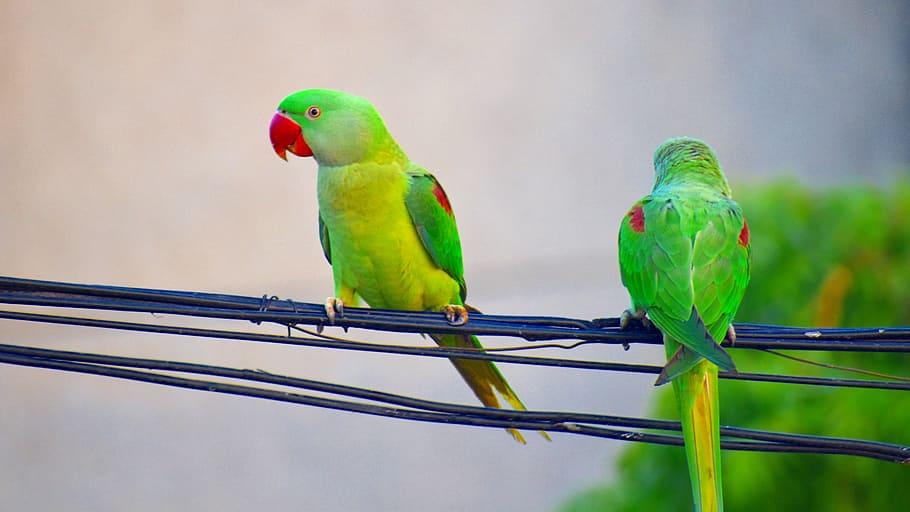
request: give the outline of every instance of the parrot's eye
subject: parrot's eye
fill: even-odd
[[[319,117],[321,114],[321,109],[316,106],[312,106],[308,108],[306,112],[306,116],[311,119],[315,119]]]

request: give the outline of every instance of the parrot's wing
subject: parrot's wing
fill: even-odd
[[[425,248],[433,261],[459,283],[461,300],[465,300],[467,290],[464,278],[463,264],[460,240],[452,208],[445,192],[435,177],[426,171],[421,169],[408,172],[410,187],[405,200],[407,209],[417,232]]]
[[[700,362],[706,360],[702,356],[684,345],[680,345],[672,357],[666,363],[654,384],[655,386],[659,386],[668,383],[692,369]]]
[[[749,280],[751,260],[751,249],[748,227],[738,205],[732,201],[725,201],[709,206],[709,220],[696,236],[694,243],[692,268],[693,268],[692,280],[696,295],[695,299],[700,315],[708,330],[717,341],[723,339],[743,296]]]
[[[680,215],[671,199],[667,198],[656,200],[649,196],[633,206],[623,221],[619,235],[620,268],[623,283],[629,291],[635,307],[645,309],[649,317],[664,334],[673,338],[723,369],[731,371],[736,370],[732,359],[717,343],[707,330],[695,306],[692,269],[693,257],[693,239],[683,233]]]
[[[645,233],[644,207],[650,204],[650,197],[645,197],[631,208],[624,218],[620,228],[619,237],[619,258],[621,278],[623,284],[627,289],[633,302],[633,309],[644,309],[655,302],[657,291],[657,275],[649,261],[653,252],[654,238]]]
[[[328,230],[320,214],[318,219],[319,229],[319,237],[320,241],[323,251],[325,257],[331,266],[331,256],[329,234]]]
[[[668,317],[659,307],[651,308],[648,313],[649,317],[665,335],[670,336],[701,356],[727,371],[736,371],[735,365],[731,357],[715,340],[709,333],[696,308],[692,306],[690,317],[683,323],[674,318]],[[671,359],[663,372],[664,376],[663,382],[667,382],[677,375],[684,373],[698,362],[698,358],[686,357],[691,354],[680,354],[684,357]],[[662,383],[660,378],[657,383]]]

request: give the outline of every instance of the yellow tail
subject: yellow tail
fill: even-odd
[[[706,360],[702,360],[690,370],[672,381],[679,406],[688,466],[696,512],[714,512],[723,510],[720,451],[718,383],[717,379],[718,367]],[[677,348],[669,346],[679,344],[671,343],[665,338],[667,353],[672,355]]]
[[[480,360],[451,358],[450,360],[481,402],[488,407],[501,408],[500,402],[495,392],[498,392],[515,410],[527,410],[524,405],[499,371],[493,362]],[[476,336],[470,335],[450,335],[431,335],[438,345],[448,347],[473,348],[483,348]],[[507,430],[513,438],[523,444],[527,443],[519,431],[511,428]],[[549,435],[543,431],[538,432],[549,441]]]

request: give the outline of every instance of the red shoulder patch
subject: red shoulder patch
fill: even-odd
[[[750,234],[749,229],[747,223],[744,218],[744,223],[738,238],[739,244],[743,247],[749,246],[750,241]]]
[[[451,216],[453,215],[453,211],[450,203],[445,192],[437,181],[433,185],[432,192],[436,198],[441,207]]]
[[[638,204],[631,209],[627,215],[629,218],[629,225],[634,232],[639,233],[643,233],[645,230],[645,220],[642,205]]]

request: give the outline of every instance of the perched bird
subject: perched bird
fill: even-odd
[[[718,344],[718,340],[736,338],[731,323],[743,297],[750,276],[751,250],[748,226],[711,148],[700,140],[683,137],[667,140],[654,154],[655,180],[652,193],[633,205],[623,220],[619,233],[619,258],[622,281],[630,295],[633,307],[622,315],[623,328],[634,318],[651,321],[662,333],[668,362],[655,384],[672,381],[679,408],[696,511],[722,510],[717,374],[719,367],[727,371],[736,371],[732,359]]]
[[[302,157],[313,156],[318,164],[317,185],[319,209],[319,233],[324,253],[332,268],[335,287],[334,296],[326,300],[326,308],[330,321],[343,312],[343,305],[357,306],[359,297],[373,308],[444,312],[449,322],[455,325],[467,322],[468,310],[477,311],[465,304],[466,292],[460,240],[451,204],[437,178],[410,160],[389,133],[373,105],[364,98],[333,90],[311,89],[292,94],[281,102],[270,124],[270,138],[275,152],[286,161],[286,151]],[[453,358],[452,362],[484,406],[500,407],[499,395],[515,409],[526,409],[493,362]],[[440,346],[482,349],[478,339],[471,335],[428,333]],[[524,443],[523,436],[517,430],[508,429],[515,439]]]

